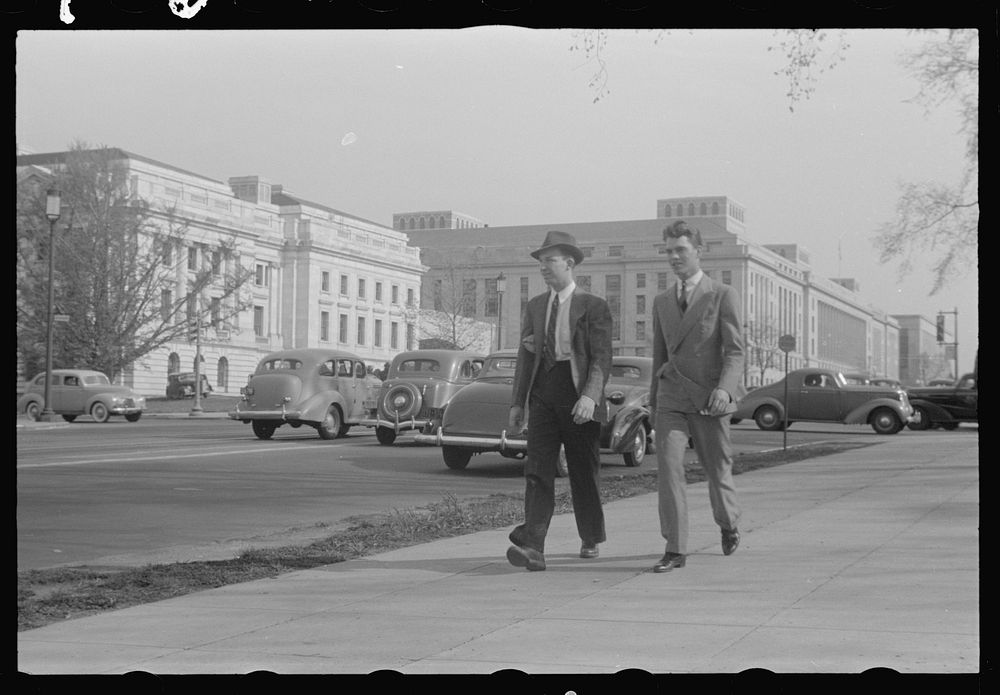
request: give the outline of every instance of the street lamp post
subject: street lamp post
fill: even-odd
[[[38,419],[42,421],[51,422],[56,417],[51,404],[51,389],[53,362],[54,297],[54,266],[55,252],[54,235],[55,225],[60,216],[61,195],[58,189],[47,190],[46,213],[50,223],[50,230],[48,254],[48,287],[47,320],[46,377],[44,391],[44,408]]]
[[[504,274],[502,271],[496,279],[497,281],[498,307],[497,336],[497,348],[499,351],[502,347],[502,304],[503,298],[506,288],[506,279]]]

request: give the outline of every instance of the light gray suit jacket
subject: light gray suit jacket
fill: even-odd
[[[711,393],[716,388],[722,388],[732,396],[731,410],[735,409],[735,403],[745,392],[742,382],[744,356],[737,293],[732,287],[716,282],[705,274],[692,292],[686,312],[682,314],[678,303],[676,283],[655,297],[653,307],[653,373],[650,391],[650,401],[657,409],[697,412],[706,407]]]

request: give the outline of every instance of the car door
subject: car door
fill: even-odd
[[[358,417],[359,405],[359,400],[357,380],[355,376],[355,363],[353,359],[341,358],[336,361],[337,369],[337,387],[344,401],[345,418],[354,419]]]
[[[842,395],[838,386],[827,373],[813,373],[805,375],[798,391],[798,403],[790,398],[789,420],[814,420],[825,421],[842,419]]]
[[[973,420],[977,418],[978,412],[978,395],[976,379],[971,376],[962,379],[955,388],[955,399],[953,409],[953,415],[958,419],[966,419]]]
[[[51,403],[49,407],[56,412],[63,412],[64,408],[65,398],[63,383],[63,375],[55,374],[51,377],[50,390],[50,395]],[[44,380],[42,380],[42,388],[44,394]]]

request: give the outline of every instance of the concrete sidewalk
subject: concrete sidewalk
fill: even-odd
[[[690,485],[691,551],[686,568],[662,575],[647,571],[662,553],[654,493],[605,505],[608,537],[597,560],[581,560],[572,514],[555,516],[549,535],[546,572],[530,572],[510,566],[504,557],[507,529],[470,534],[328,566],[212,590],[18,633],[18,670],[29,674],[116,674],[139,671],[161,674],[247,673],[251,672],[361,674],[387,669],[406,674],[488,674],[509,668],[531,674],[580,673],[612,674],[631,668],[654,673],[737,673],[754,667],[785,673],[857,673],[880,666],[904,673],[980,673],[978,431],[964,429],[953,432],[907,432],[879,438],[876,446],[743,474],[735,478],[743,510],[741,546],[733,556],[722,555],[704,483]]]

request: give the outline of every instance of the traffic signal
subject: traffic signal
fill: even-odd
[[[187,339],[191,342],[197,342],[199,335],[199,323],[196,321],[189,321],[188,326],[187,335]]]
[[[937,317],[936,331],[937,335],[937,342],[941,343],[945,342],[945,318],[943,314],[938,314]]]

